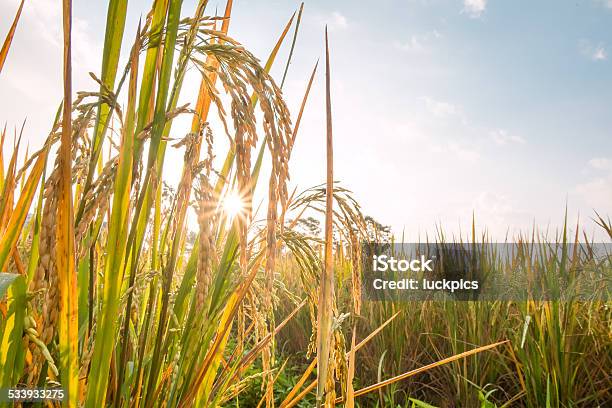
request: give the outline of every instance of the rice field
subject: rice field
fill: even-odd
[[[610,300],[456,302],[452,301],[399,302],[369,301],[362,296],[361,242],[392,240],[389,230],[363,213],[356,196],[334,178],[334,150],[333,117],[333,37],[320,33],[324,57],[305,80],[300,109],[290,113],[281,89],[289,70],[305,5],[299,5],[287,22],[278,22],[280,37],[270,40],[272,53],[260,60],[231,35],[232,0],[218,14],[203,0],[192,10],[185,10],[182,0],[154,0],[137,27],[126,26],[127,0],[109,0],[101,70],[91,74],[96,89],[84,90],[72,88],[71,31],[71,0],[63,0],[63,98],[49,124],[50,131],[42,145],[24,148],[23,129],[6,127],[1,132],[0,182],[0,389],[62,389],[64,398],[42,402],[0,401],[8,406],[127,407],[477,407],[606,407],[612,402],[612,312]],[[298,192],[290,181],[292,153],[306,104],[318,104],[326,113],[326,134],[310,136],[326,154],[324,183]],[[534,229],[514,239],[522,245],[593,245],[585,235],[568,236],[566,229],[551,238]],[[591,255],[541,259],[550,272],[562,274],[594,261]],[[200,81],[197,99],[183,105],[178,103],[188,70],[198,70]],[[0,75],[19,25],[23,0],[0,51]],[[167,184],[169,150],[182,152],[178,185]],[[314,80],[325,82],[325,101],[308,98]],[[592,215],[612,240],[612,226],[606,214]],[[475,223],[468,241],[480,246],[491,242],[486,234],[477,235]],[[172,125],[186,116],[191,128],[180,136]],[[533,260],[521,251],[510,263],[529,265]],[[265,192],[263,208],[254,206],[255,191]],[[280,47],[290,50],[287,61],[277,58]],[[284,71],[281,79],[269,75],[273,66]],[[229,148],[217,157],[224,138],[230,139]],[[126,64],[121,57],[121,49],[129,50]],[[195,212],[197,221],[190,223],[189,212]]]

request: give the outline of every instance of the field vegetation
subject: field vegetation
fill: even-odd
[[[282,407],[343,406],[347,407],[510,406],[546,407],[605,406],[612,401],[612,312],[609,301],[371,302],[362,300],[360,260],[362,241],[392,241],[390,230],[365,214],[352,194],[333,177],[334,146],[332,112],[333,39],[321,33],[324,60],[313,63],[312,75],[305,79],[301,107],[291,114],[281,91],[294,53],[304,5],[279,26],[279,38],[271,39],[272,51],[262,62],[231,36],[232,0],[218,16],[201,0],[189,11],[182,0],[154,0],[137,27],[126,27],[127,0],[109,0],[101,70],[91,74],[94,90],[72,89],[71,38],[71,0],[63,0],[64,94],[43,145],[24,148],[23,128],[1,130],[0,172],[0,388],[64,388],[63,407]],[[306,103],[325,106],[327,134],[307,136],[327,152],[326,181],[300,193],[290,183],[290,159]],[[509,265],[530,265],[529,245],[593,244],[585,235],[568,236],[567,228],[551,238],[535,230],[514,240],[524,246]],[[552,273],[565,274],[595,261],[591,253],[574,254],[537,260]],[[178,105],[188,69],[198,70],[200,82],[197,99],[186,105]],[[166,184],[168,150],[177,148],[183,155],[180,183],[174,186]],[[0,80],[23,9],[22,1],[0,52]],[[313,81],[326,81],[326,101],[308,100]],[[191,128],[180,134],[173,122],[184,115],[191,119]],[[477,235],[475,226],[467,240],[478,245],[490,242],[486,233]],[[607,217],[593,215],[612,240],[612,228]],[[253,204],[256,190],[267,197],[261,208]],[[269,74],[273,65],[284,69],[280,81]],[[220,138],[231,139],[229,150],[220,152]],[[281,46],[289,50],[286,62],[277,58]],[[189,223],[190,208],[197,214],[197,223]]]

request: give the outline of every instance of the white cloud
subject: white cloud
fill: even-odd
[[[462,12],[467,14],[470,18],[478,18],[482,15],[486,8],[487,4],[487,0],[464,0],[464,7]]]
[[[429,143],[428,149],[433,153],[447,157],[450,159],[457,159],[462,162],[473,163],[479,160],[481,156],[479,152],[475,148],[475,147],[462,142],[448,141],[449,142],[435,143],[436,142]]]
[[[496,129],[490,132],[491,137],[495,143],[501,146],[509,144],[510,143],[523,144],[527,143],[525,139],[518,135],[512,134],[507,131],[508,130],[502,129]]]
[[[474,209],[478,214],[485,213],[489,215],[492,214],[498,216],[504,216],[513,212],[514,208],[509,199],[506,195],[496,193],[489,191],[481,191],[478,195],[473,204]]]
[[[39,147],[49,131],[50,123],[63,96],[63,62],[62,58],[63,40],[61,3],[54,0],[27,0],[25,4],[6,64],[3,69],[0,86],[0,94],[8,93],[12,96],[0,102],[1,120],[9,125],[21,124],[26,114],[28,119],[24,133],[31,146]],[[98,85],[89,77],[88,72],[97,72],[100,67],[102,51],[102,42],[83,17],[75,15],[73,19],[72,51],[73,75],[73,91],[97,89]],[[0,1],[0,14],[13,16],[19,4],[17,0]]]
[[[582,197],[587,205],[596,210],[600,211],[609,209],[612,201],[612,175],[608,175],[607,177],[603,177],[597,178],[576,186],[575,191],[577,193]]]
[[[578,185],[574,188],[573,192],[578,194],[588,206],[598,211],[605,211],[609,209],[612,202],[612,159],[603,157],[596,157],[588,160],[588,166],[593,169],[599,171],[595,177]]]
[[[581,40],[579,43],[579,48],[582,54],[587,57],[593,61],[603,61],[608,59],[608,52],[604,44],[600,43],[596,45],[587,40]]]
[[[590,160],[589,160],[588,164],[593,168],[599,170],[612,170],[612,160],[611,160],[607,158],[594,158]]]
[[[526,204],[530,206],[530,204],[517,200],[515,194],[501,191],[496,191],[497,186],[492,189],[477,190],[472,193],[473,199],[470,203],[470,207],[465,206],[460,208],[462,218],[469,220],[468,231],[471,229],[472,213],[475,218],[476,226],[477,230],[484,228],[488,234],[492,239],[502,241],[507,238],[512,239],[517,237],[521,234],[530,231],[535,215],[532,208],[525,207]]]
[[[598,2],[602,4],[603,7],[610,9],[612,9],[612,0],[599,0]]]
[[[402,42],[396,41],[393,45],[398,49],[402,51],[414,51],[419,52],[424,50],[424,47],[421,41],[417,36],[413,35],[414,36],[411,36],[410,40],[406,42]]]
[[[408,41],[403,42],[399,41],[394,41],[394,47],[402,51],[413,52],[422,52],[427,50],[431,48],[433,40],[441,38],[442,34],[436,30],[419,35],[412,35]]]
[[[58,50],[60,63],[63,47],[62,6],[54,0],[31,0],[25,3],[19,29],[29,31],[27,41],[43,39],[55,54]],[[102,44],[93,38],[88,20],[72,15],[72,59],[75,71],[82,66],[88,69],[100,66],[100,56],[102,52]],[[27,38],[22,32],[21,37]],[[49,52],[47,47],[42,47]],[[32,46],[29,43],[26,47]]]
[[[592,55],[592,58],[595,60],[606,60],[607,58],[607,53],[603,46],[598,46],[594,51]]]
[[[328,22],[328,26],[330,30],[337,29],[347,29],[349,24],[347,19],[344,15],[339,12],[336,11],[331,14],[331,17]]]
[[[463,161],[472,162],[477,161],[480,157],[480,153],[477,151],[471,148],[451,141],[448,145],[449,150],[458,158]]]
[[[423,100],[428,110],[436,116],[441,117],[447,117],[457,115],[460,113],[459,109],[457,106],[447,102],[435,100],[429,97],[424,97]]]

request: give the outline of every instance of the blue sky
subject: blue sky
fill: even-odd
[[[336,178],[353,191],[367,213],[411,238],[433,232],[439,222],[449,234],[468,230],[473,210],[480,228],[486,227],[499,239],[535,224],[553,231],[562,220],[566,201],[572,224],[579,213],[588,232],[597,231],[589,220],[595,209],[604,215],[612,212],[612,1],[511,1],[383,0],[375,2],[351,1],[307,1],[294,59],[284,91],[289,107],[296,112],[315,61],[323,56],[323,29],[326,23],[330,28],[336,169]],[[5,68],[0,77],[0,117],[9,127],[19,125],[27,114],[26,136],[32,146],[41,143],[61,96],[60,2],[52,0],[29,0]],[[236,1],[229,33],[264,60],[298,2],[287,1]],[[292,186],[302,189],[324,181],[324,122],[323,77],[320,69],[291,161]],[[90,89],[94,87],[86,72],[99,70],[106,2],[75,0],[75,89]],[[148,10],[149,1],[130,1],[126,39],[132,39],[138,18]],[[0,2],[0,22],[0,33],[6,32],[18,0]],[[198,81],[195,73],[188,81],[182,98],[193,102]],[[222,11],[225,3],[211,0],[208,12]],[[283,71],[280,65],[272,72],[279,81]],[[185,11],[193,11],[194,1],[185,1]],[[281,62],[289,50],[286,46],[280,54]],[[181,133],[182,121],[177,122],[176,132]],[[167,176],[177,178],[170,167]],[[217,139],[224,139],[219,127]]]

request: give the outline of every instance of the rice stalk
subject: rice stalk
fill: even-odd
[[[107,90],[113,89],[115,82],[118,69],[118,63],[124,31],[128,0],[109,0],[107,14],[100,83],[100,94]],[[88,193],[95,173],[95,168],[98,163],[105,136],[111,117],[111,106],[107,103],[103,103],[98,106],[95,125],[93,131],[92,153],[90,155],[86,180],[83,186],[83,190],[84,194]],[[81,219],[83,208],[79,207],[76,217],[77,221]]]
[[[333,145],[331,107],[329,49],[327,31],[326,27],[325,37],[326,53],[326,123],[327,127],[326,148],[327,155],[326,170],[326,177],[325,232],[324,267],[321,278],[318,305],[317,332],[317,404],[322,407],[327,394],[332,391],[334,385],[333,376],[329,375],[331,368],[330,356],[331,352],[333,308],[334,294],[334,278],[332,244],[333,226]]]
[[[75,264],[74,224],[72,204],[72,105],[72,77],[71,54],[72,6],[71,0],[63,0],[64,62],[64,96],[61,141],[58,157],[59,162],[57,202],[56,241],[55,245],[59,294],[59,315],[58,319],[59,349],[59,366],[62,384],[66,392],[65,405],[74,406],[78,404],[78,353],[77,288]]]

